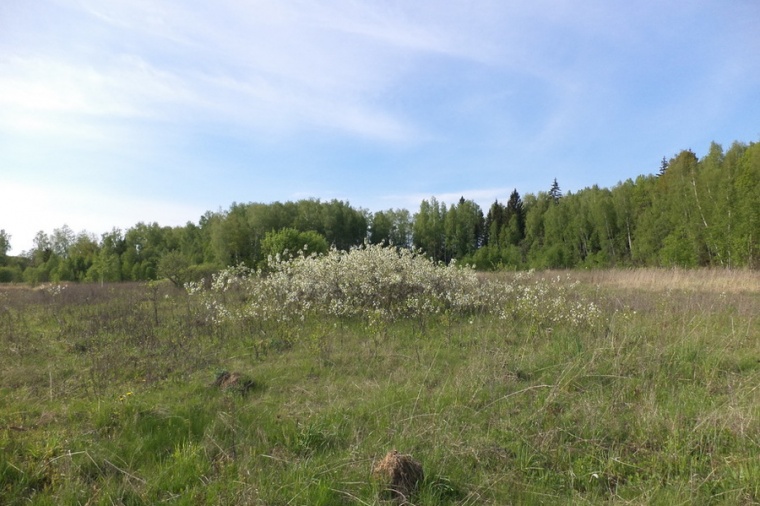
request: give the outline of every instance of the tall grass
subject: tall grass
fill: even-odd
[[[250,275],[239,289],[188,294],[165,285],[71,286],[0,290],[0,504],[384,504],[371,474],[372,464],[392,449],[411,454],[423,464],[426,477],[412,504],[751,504],[760,502],[760,333],[756,312],[760,290],[716,290],[720,272],[701,290],[698,283],[656,290],[626,281],[634,272],[614,271],[599,273],[541,273],[517,278],[495,275],[472,284],[467,272],[464,284],[480,291],[483,307],[430,303],[431,312],[400,315],[330,314],[305,311],[283,321],[248,318],[262,279]],[[220,388],[213,383],[221,371],[238,371],[255,382],[251,389]],[[588,321],[566,316],[585,309],[598,312]]]
[[[669,269],[661,268],[639,268],[635,269],[585,270],[572,271],[572,277],[589,284],[598,284],[609,287],[654,291],[681,290],[689,290],[698,292],[733,293],[739,293],[756,294],[760,292],[760,271],[747,269],[697,269],[689,270],[673,268]]]

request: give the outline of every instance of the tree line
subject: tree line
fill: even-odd
[[[657,173],[626,180],[611,188],[590,187],[563,195],[556,178],[545,192],[521,196],[515,188],[504,204],[496,200],[485,213],[476,202],[462,198],[451,206],[432,198],[423,200],[415,214],[401,208],[372,213],[343,201],[310,199],[281,203],[234,203],[225,211],[205,213],[197,223],[189,222],[183,227],[163,227],[156,223],[140,223],[125,231],[114,229],[98,237],[86,232],[76,233],[65,225],[49,233],[37,232],[32,249],[17,257],[8,256],[12,237],[0,229],[0,282],[95,281],[99,282],[136,281],[168,278],[178,284],[190,279],[199,279],[223,267],[240,264],[263,269],[273,256],[325,252],[330,248],[347,249],[365,242],[417,249],[439,261],[466,263],[484,270],[631,266],[760,267],[760,144],[734,142],[727,151],[714,142],[702,160],[687,149],[668,159],[664,157]]]

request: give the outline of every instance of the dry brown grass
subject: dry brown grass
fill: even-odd
[[[582,282],[614,288],[655,291],[680,290],[719,293],[760,293],[760,272],[746,269],[737,270],[721,269],[680,269],[643,268],[639,269],[612,269],[606,270],[572,271],[569,276]]]
[[[223,371],[218,374],[213,384],[215,387],[219,387],[223,390],[235,390],[244,394],[253,389],[256,388],[256,382],[245,374],[234,372]]]
[[[381,482],[384,489],[381,495],[387,498],[395,500],[402,504],[406,504],[409,499],[415,492],[424,479],[424,473],[421,464],[415,460],[409,455],[400,454],[396,449],[387,454],[383,459],[374,466],[373,470],[373,474],[376,479]]]
[[[634,269],[572,270],[552,270],[536,272],[535,277],[547,279],[560,277],[564,279],[576,280],[582,283],[608,288],[630,290],[640,290],[652,292],[664,292],[670,290],[693,291],[708,293],[760,294],[760,271],[747,269],[693,269],[638,268]],[[482,277],[488,279],[500,278],[511,279],[516,275],[510,272],[482,273]]]

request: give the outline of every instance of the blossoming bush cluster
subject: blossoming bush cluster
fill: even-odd
[[[574,328],[595,326],[603,320],[603,314],[601,308],[575,291],[578,286],[578,282],[570,282],[558,276],[548,280],[535,278],[533,271],[516,275],[511,285],[511,297],[504,301],[500,317],[504,319],[512,318],[521,319],[536,327],[550,327],[562,325],[566,325]]]
[[[290,259],[272,258],[266,271],[253,271],[243,267],[229,268],[214,276],[209,291],[203,290],[201,284],[187,284],[189,292],[204,297],[206,306],[217,319],[244,316],[266,321],[302,319],[311,314],[340,317],[365,317],[368,312],[383,315],[390,319],[437,313],[447,309],[457,312],[476,311],[482,304],[477,297],[480,282],[472,269],[437,263],[413,251],[375,245],[367,245],[347,251],[332,250],[325,255],[303,255]],[[230,303],[236,299],[243,302],[235,311]]]
[[[332,250],[324,255],[301,255],[294,258],[270,258],[267,271],[255,271],[242,267],[229,268],[215,275],[208,291],[199,284],[187,284],[188,292],[201,298],[207,317],[217,322],[233,320],[249,322],[260,327],[273,323],[286,324],[305,320],[309,317],[359,318],[369,323],[381,321],[387,323],[403,318],[424,318],[444,312],[448,315],[488,314],[507,319],[523,319],[533,325],[546,326],[565,324],[576,326],[590,324],[602,316],[599,307],[571,293],[572,288],[558,279],[550,282],[534,278],[532,273],[518,274],[512,282],[481,280],[472,268],[436,262],[414,251],[376,245],[365,245],[346,251]]]
[[[67,287],[67,285],[55,283],[56,284],[51,284],[45,287],[44,290],[53,297],[57,297],[61,295]]]

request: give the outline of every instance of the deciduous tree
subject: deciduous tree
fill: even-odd
[[[0,266],[6,265],[7,261],[7,254],[11,249],[11,236],[4,229],[0,229]]]

